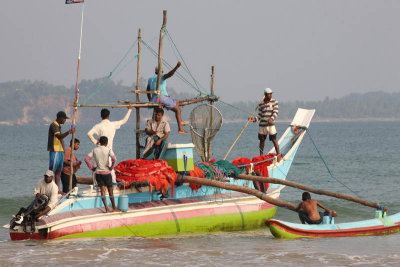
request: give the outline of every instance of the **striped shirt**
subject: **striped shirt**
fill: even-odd
[[[260,127],[263,127],[268,126],[268,119],[272,119],[274,122],[277,117],[279,109],[277,100],[272,98],[268,103],[263,102],[258,105],[259,114],[256,117],[256,121],[260,121]]]

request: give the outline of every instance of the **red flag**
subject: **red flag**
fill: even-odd
[[[65,3],[65,4],[69,4],[82,3],[85,1],[83,0],[66,0]]]

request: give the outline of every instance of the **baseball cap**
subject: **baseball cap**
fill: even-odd
[[[264,93],[269,94],[269,93],[273,93],[273,91],[269,88],[265,88],[264,91]]]
[[[50,176],[54,176],[54,174],[52,170],[47,170],[44,175],[50,177]]]
[[[57,114],[57,118],[64,118],[69,119],[69,117],[67,117],[66,113],[63,111],[59,111]]]

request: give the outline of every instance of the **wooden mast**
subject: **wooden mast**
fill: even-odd
[[[75,90],[74,111],[73,109],[72,127],[74,128],[76,124],[76,118],[78,109],[79,97],[79,91],[78,84],[79,80],[80,62],[82,43],[83,24],[84,14],[84,3],[82,3],[81,27],[80,34],[80,41],[78,57],[77,70],[76,83]],[[72,189],[73,173],[73,160],[74,156],[75,136],[75,131],[72,131],[72,137],[70,159],[70,168],[69,187],[69,191],[73,190]]]
[[[162,73],[162,52],[163,38],[167,21],[167,10],[163,10],[163,22],[162,26],[160,30],[159,42],[158,61],[158,71],[157,78],[156,91],[158,97],[160,93],[160,85]],[[157,102],[159,101],[157,98]]]
[[[140,88],[140,69],[141,49],[141,29],[139,29],[138,32],[138,49],[137,66],[137,70],[136,95],[136,103],[140,103],[140,96],[139,92]],[[140,159],[140,139],[139,141],[140,133],[140,108],[136,106],[136,159]]]
[[[209,161],[211,157],[212,145],[212,140],[209,140],[207,147],[206,156],[206,161]],[[212,66],[211,69],[211,94],[213,97],[214,93],[214,81],[215,77],[214,72],[214,66]],[[210,124],[211,128],[213,126],[214,108],[214,101],[211,102],[210,115]],[[212,128],[211,130],[213,130]]]

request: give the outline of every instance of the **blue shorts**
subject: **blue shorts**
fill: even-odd
[[[174,98],[170,96],[159,95],[159,103],[163,104],[166,109],[169,110],[170,110],[176,106],[176,102]],[[156,103],[157,103],[157,95],[153,95],[150,101]]]
[[[49,154],[49,170],[52,170],[53,172],[62,171],[64,159],[64,153],[63,151],[59,151],[55,152],[50,151]]]

